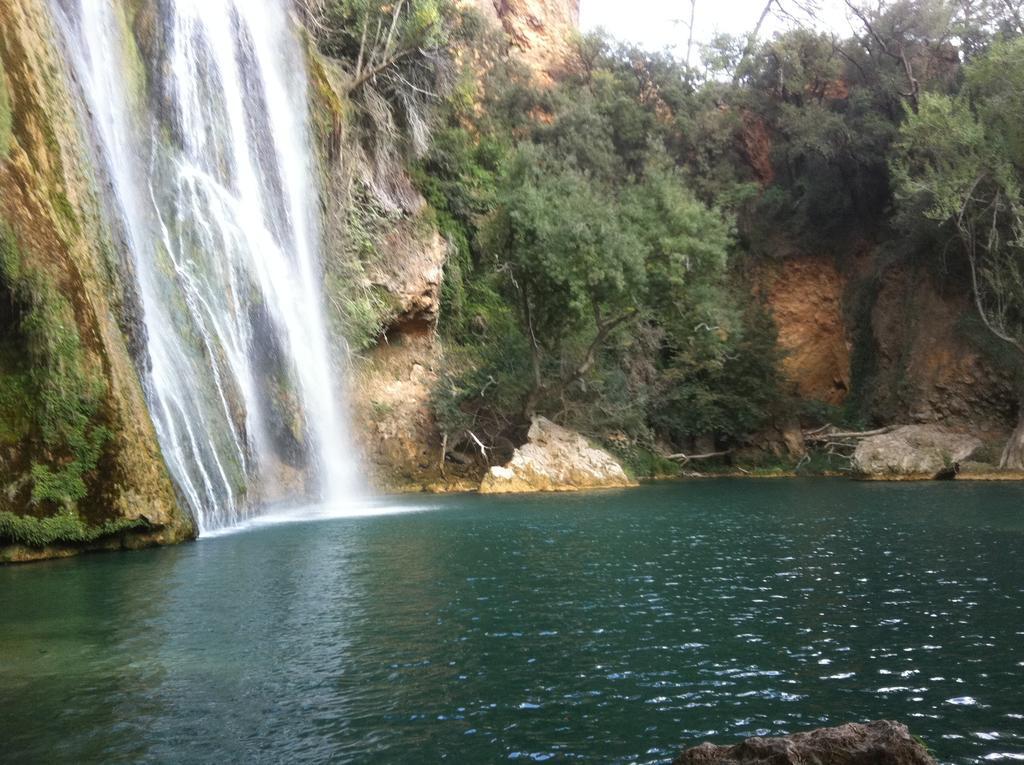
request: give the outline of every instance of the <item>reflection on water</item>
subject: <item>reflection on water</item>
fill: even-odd
[[[852,720],[886,717],[904,720],[946,762],[1012,759],[1024,754],[1024,576],[1024,487],[1013,485],[883,485],[820,481],[766,482],[716,481],[567,497],[456,497],[397,506],[428,511],[269,526],[176,549],[101,556],[0,570],[0,757],[20,761],[245,761],[472,762],[566,760],[664,762],[684,743],[777,733]]]

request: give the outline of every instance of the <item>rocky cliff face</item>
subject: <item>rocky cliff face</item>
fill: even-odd
[[[1010,374],[982,354],[982,344],[989,339],[981,329],[972,333],[970,327],[975,318],[974,309],[966,293],[943,294],[927,274],[904,267],[892,267],[881,272],[870,316],[873,340],[876,345],[877,368],[868,384],[868,395],[871,408],[879,420],[909,420],[917,422],[943,422],[968,427],[987,436],[1004,435],[1013,421],[1015,398]]]
[[[758,271],[753,281],[777,323],[780,345],[786,353],[782,367],[800,398],[841,406],[855,395],[862,414],[875,424],[898,422],[943,423],[978,433],[983,439],[997,442],[1005,438],[1014,421],[1016,402],[1010,374],[982,353],[983,333],[970,331],[973,309],[966,294],[943,292],[925,267],[883,265],[873,251],[848,256],[793,254]]]
[[[786,353],[783,362],[783,370],[802,398],[813,399],[836,405],[843,403],[850,389],[850,346],[843,302],[846,282],[833,261],[824,258],[794,257],[769,265],[761,270],[756,279],[777,324],[780,344]]]
[[[374,179],[386,157],[369,158],[351,127],[351,109],[332,75],[330,62],[313,54],[313,122],[319,137],[325,215],[328,276],[338,274],[333,291],[338,343],[343,334],[353,337],[353,320],[372,313],[362,345],[352,357],[353,375],[350,405],[360,451],[369,469],[371,483],[381,490],[462,490],[476,487],[485,466],[468,457],[465,465],[444,464],[442,439],[430,407],[432,390],[447,361],[436,330],[441,307],[441,285],[448,246],[426,214],[424,200],[415,192],[398,156],[384,172],[401,194],[388,194]],[[578,25],[579,0],[466,0],[486,18],[504,30],[517,55],[543,79],[555,74],[568,51],[568,40]]]
[[[136,365],[143,363],[129,263],[100,215],[94,172],[74,108],[75,102],[45,0],[6,0],[0,7],[0,335],[0,543],[0,560],[21,560],[70,554],[85,548],[175,542],[194,535],[193,525],[180,509],[147,413]]]
[[[999,355],[998,342],[987,337],[976,321],[967,283],[946,279],[944,285],[928,262],[929,252],[914,262],[894,261],[862,231],[853,233],[849,241],[830,243],[832,252],[814,252],[792,242],[784,230],[771,232],[771,242],[757,241],[753,247],[762,257],[752,276],[754,292],[760,294],[777,323],[785,373],[799,398],[839,406],[852,404],[858,415],[873,423],[943,423],[962,430],[970,430],[992,444],[1005,440],[1015,421],[1018,405],[1010,371],[993,358]],[[762,118],[744,112],[736,141],[752,178],[764,189],[773,182],[773,136]],[[829,84],[825,98],[842,101],[850,96],[844,82]]]
[[[484,16],[501,25],[513,46],[518,50],[523,60],[543,78],[556,74],[564,61],[569,50],[568,41],[578,28],[579,20],[579,0],[471,0]]]

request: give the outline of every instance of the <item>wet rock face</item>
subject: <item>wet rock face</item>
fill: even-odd
[[[974,436],[935,425],[908,425],[885,434],[866,438],[857,446],[853,459],[854,470],[867,477],[932,478],[967,460],[983,446],[982,441]]]
[[[717,746],[708,742],[687,750],[674,760],[673,765],[701,765],[713,763],[724,765],[756,764],[767,765],[934,765],[935,761],[921,744],[912,737],[906,726],[896,722],[883,720],[862,724],[853,723],[780,737],[765,738],[755,737],[733,746]]]
[[[535,417],[528,434],[528,443],[516,450],[507,466],[492,467],[481,484],[480,493],[503,493],[570,491],[599,488],[613,488],[633,486],[637,483],[629,478],[619,463],[607,452],[593,447],[578,433],[561,427],[542,417]]]
[[[370,481],[374,488],[386,491],[411,490],[441,481],[441,438],[430,408],[431,392],[437,381],[437,369],[443,361],[439,347],[431,334],[397,334],[365,356],[355,367],[350,392],[354,426],[364,465],[370,470]]]

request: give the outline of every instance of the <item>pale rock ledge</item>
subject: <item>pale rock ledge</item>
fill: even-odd
[[[580,434],[557,425],[542,417],[535,417],[528,432],[528,442],[516,450],[507,466],[493,466],[482,481],[480,492],[485,494],[572,491],[589,489],[630,487],[637,485],[625,472],[620,464],[606,451],[592,447]]]

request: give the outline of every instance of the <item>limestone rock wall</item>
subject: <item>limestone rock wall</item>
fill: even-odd
[[[380,490],[447,490],[475,488],[486,466],[467,454],[466,465],[443,462],[443,443],[430,406],[433,388],[447,361],[436,328],[441,309],[441,289],[448,245],[426,214],[425,204],[400,166],[391,166],[391,185],[403,189],[401,206],[380,198],[360,163],[362,154],[352,125],[353,107],[341,93],[331,62],[311,51],[312,121],[319,143],[330,307],[335,313],[336,342],[341,346],[361,330],[352,323],[370,313],[369,334],[351,353],[352,383],[348,398],[355,436],[372,484]],[[555,72],[568,51],[568,42],[578,23],[579,0],[465,0],[506,33],[512,47],[542,79]]]
[[[976,325],[974,308],[965,290],[958,294],[942,294],[928,276],[907,268],[894,267],[882,272],[870,318],[878,365],[869,386],[870,406],[880,420],[949,423],[968,428],[985,436],[1000,437],[1012,427],[1016,400],[1010,374],[985,356],[980,343],[999,344]]]

